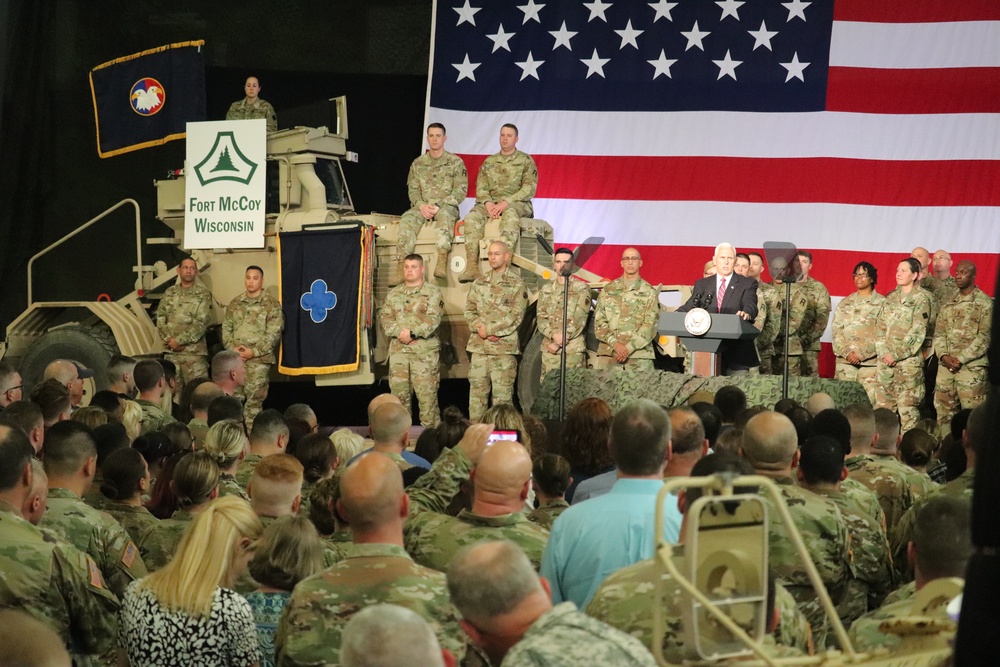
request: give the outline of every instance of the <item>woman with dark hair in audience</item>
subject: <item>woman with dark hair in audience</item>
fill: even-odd
[[[123,448],[109,454],[103,466],[103,478],[100,488],[101,493],[107,499],[102,508],[112,515],[126,530],[136,544],[146,531],[159,521],[142,505],[142,497],[150,491],[150,475],[146,461],[137,450],[130,448]]]
[[[247,503],[233,496],[212,501],[193,521],[181,540],[175,555],[165,567],[130,585],[123,596],[118,628],[119,664],[134,667],[166,667],[176,665],[205,665],[235,667],[257,666],[261,662],[252,608],[245,599],[230,588],[246,569],[262,531],[261,521]]]
[[[301,438],[292,455],[301,462],[304,468],[303,482],[301,492],[301,503],[298,511],[304,516],[308,515],[310,500],[313,491],[317,483],[333,474],[337,467],[338,463],[337,453],[329,437],[320,433],[310,433]]]
[[[456,406],[448,406],[443,409],[441,416],[442,420],[438,427],[436,427],[437,443],[440,452],[454,447],[463,437],[470,423]]]
[[[609,405],[599,398],[590,397],[574,405],[568,413],[562,436],[562,454],[570,464],[572,481],[565,494],[566,501],[571,502],[576,488],[582,481],[614,469],[614,464],[609,451],[609,443],[610,429],[613,416]]]
[[[438,427],[432,428],[424,428],[417,440],[414,449],[414,453],[432,464],[437,460],[441,452],[441,448],[438,441]]]
[[[903,435],[899,447],[899,454],[902,462],[920,474],[907,476],[915,500],[934,492],[939,486],[927,475],[927,467],[933,458],[939,447],[939,442],[933,435],[920,428],[914,428]]]
[[[339,498],[339,476],[334,475],[320,481],[312,491],[310,506],[308,510],[308,517],[316,528],[320,536],[332,550],[338,550],[340,544],[353,542],[347,521],[336,511],[336,503]]]
[[[274,638],[278,622],[294,587],[302,580],[319,572],[324,568],[322,541],[316,529],[304,515],[293,515],[276,519],[266,527],[257,543],[255,553],[249,565],[249,573],[259,585],[255,591],[243,595],[252,608],[257,630],[257,639],[261,654],[260,667],[273,667],[274,663]]]
[[[168,519],[162,520],[143,534],[138,543],[141,554],[149,571],[153,571],[165,565],[169,561],[184,533],[193,520],[210,502],[219,495],[219,484],[220,474],[218,466],[210,455],[204,452],[195,452],[183,455],[174,468],[170,485],[176,498],[178,508]]]
[[[533,462],[532,484],[539,507],[527,515],[528,519],[550,530],[555,520],[569,505],[564,496],[567,489],[572,482],[569,463],[564,457],[554,454],[548,453],[540,456]]]
[[[284,419],[289,430],[289,436],[286,451],[289,454],[294,455],[297,447],[303,438],[313,432],[311,425],[303,419],[293,417]]]
[[[178,448],[176,442],[165,432],[152,431],[136,438],[132,444],[133,448],[140,452],[148,465],[151,478],[151,489],[155,489],[156,481],[162,473],[164,467],[169,459],[179,453],[185,453],[191,451],[190,445],[186,448]]]
[[[194,438],[188,425],[185,423],[177,421],[166,424],[160,428],[160,432],[169,438],[175,451],[179,451],[188,452],[193,451]]]

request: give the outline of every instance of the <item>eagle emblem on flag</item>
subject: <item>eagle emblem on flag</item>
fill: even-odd
[[[143,116],[153,116],[162,109],[165,101],[165,91],[163,86],[157,79],[145,77],[133,84],[130,91],[130,103],[134,111]]]

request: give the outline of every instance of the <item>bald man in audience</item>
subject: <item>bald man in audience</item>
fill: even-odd
[[[535,568],[539,568],[549,533],[545,528],[528,520],[523,511],[531,485],[532,462],[528,451],[518,441],[500,440],[492,444],[484,453],[471,475],[473,486],[471,510],[462,510],[457,517],[433,512],[424,512],[413,517],[406,526],[406,549],[417,562],[443,572],[451,558],[461,547],[485,539],[508,539],[514,541],[527,553]]]
[[[442,649],[429,624],[419,615],[407,608],[391,604],[376,604],[364,608],[349,621],[343,631],[340,658],[341,667],[410,667],[417,665],[424,667],[457,667],[456,657],[446,649]]]
[[[67,388],[69,392],[71,405],[74,409],[81,404],[83,393],[83,380],[80,375],[79,368],[74,362],[63,359],[58,359],[49,363],[44,370],[43,380],[54,379]]]
[[[821,412],[828,409],[835,409],[836,407],[834,400],[830,395],[823,392],[818,392],[811,395],[807,400],[806,407],[810,414],[814,417]]]
[[[375,408],[370,416],[370,427],[373,445],[347,463],[353,463],[360,456],[371,451],[380,452],[395,461],[402,472],[414,466],[430,470],[431,465],[427,460],[413,452],[407,450],[412,426],[412,418],[410,412],[396,399],[395,401],[383,400]]]
[[[664,478],[690,476],[692,468],[703,457],[708,454],[709,443],[706,437],[704,425],[696,412],[687,406],[671,408],[668,412],[671,425],[671,456],[664,470]]]
[[[346,469],[341,480],[338,509],[351,525],[353,543],[343,545],[345,559],[298,584],[286,606],[275,637],[276,664],[282,667],[340,664],[342,634],[344,627],[358,611],[371,604],[390,603],[411,609],[429,622],[442,646],[460,657],[464,656],[464,644],[456,613],[450,602],[443,573],[416,564],[403,548],[403,526],[409,513],[410,501],[403,487],[402,474],[394,461],[380,453],[374,452],[363,456]]]
[[[208,380],[196,387],[192,393],[190,407],[192,418],[188,423],[188,427],[194,439],[194,446],[195,450],[203,448],[204,440],[209,428],[208,419],[208,408],[213,400],[226,394],[220,386]]]

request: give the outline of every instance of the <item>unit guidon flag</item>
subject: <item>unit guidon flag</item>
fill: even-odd
[[[279,271],[279,287],[285,322],[279,358],[279,372],[288,375],[321,374],[358,370],[360,357],[360,332],[365,236],[360,226],[330,229],[280,233],[278,237]]]
[[[100,157],[104,158],[184,138],[186,122],[206,120],[206,101],[204,64],[202,50],[203,40],[166,45],[116,59],[93,68],[89,73],[95,116],[98,151]]]

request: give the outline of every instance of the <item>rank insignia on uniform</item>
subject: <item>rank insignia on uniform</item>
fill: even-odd
[[[130,540],[124,552],[121,560],[125,567],[131,569],[132,565],[133,565],[138,554],[137,546],[132,542]]]

